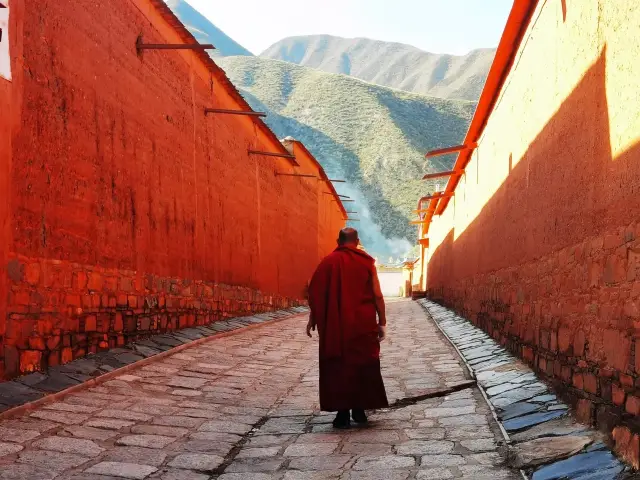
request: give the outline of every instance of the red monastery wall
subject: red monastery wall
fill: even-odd
[[[11,228],[0,236],[0,268],[8,267],[0,283],[0,325],[6,317],[0,378],[64,362],[102,348],[112,347],[149,333],[211,322],[222,317],[285,307],[303,301],[305,285],[319,259],[328,253],[337,233],[320,226],[318,213],[326,202],[312,183],[294,177],[275,176],[275,172],[304,172],[285,159],[247,154],[248,149],[287,153],[271,133],[249,116],[204,115],[204,108],[245,109],[219,70],[209,68],[193,51],[145,51],[138,56],[135,46],[140,34],[146,43],[185,43],[184,32],[175,29],[159,0],[77,0],[73,2],[12,0],[11,21],[14,25],[13,84],[0,80],[0,109],[10,100],[12,114],[0,116],[0,187],[11,185],[0,205],[0,226],[8,218]],[[336,203],[323,220],[338,228],[344,224],[343,214]]]
[[[587,421],[597,421],[605,430],[622,421],[639,433],[640,397],[640,221],[640,118],[637,111],[640,98],[640,64],[637,60],[640,47],[640,9],[628,2],[566,0],[562,2],[539,2],[492,112],[453,198],[441,217],[436,217],[429,231],[430,243],[427,284],[429,295],[455,308],[526,359],[576,400],[579,414]]]
[[[16,32],[14,26],[8,31],[4,22],[0,26],[3,30],[0,40],[0,180],[0,378],[2,377],[3,369],[4,347],[3,342],[6,326],[8,291],[9,285],[6,268],[8,261],[11,243],[10,212],[11,174],[11,161],[12,155],[11,144],[13,121],[13,84],[1,75],[6,75],[8,43],[16,37]],[[21,10],[12,4],[13,18],[17,18]]]

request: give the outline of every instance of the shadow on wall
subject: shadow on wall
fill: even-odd
[[[599,57],[510,171],[508,176],[471,224],[462,232],[450,231],[431,257],[428,270],[428,288],[430,297],[451,307],[480,326],[551,378],[577,401],[582,420],[596,420],[607,431],[624,416],[625,399],[640,397],[640,389],[634,388],[634,379],[640,375],[640,343],[634,322],[640,317],[640,175],[640,142],[614,158],[612,154],[606,85],[606,48]],[[491,175],[483,166],[480,149],[480,175]],[[630,411],[627,401],[626,412],[637,416],[640,411]]]

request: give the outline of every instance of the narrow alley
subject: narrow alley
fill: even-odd
[[[640,1],[566,0],[339,2],[330,9],[322,2],[227,2],[200,0],[0,0],[0,480],[201,480],[423,479],[640,480],[640,61]],[[323,331],[322,345],[306,336],[307,323]],[[399,295],[388,301],[389,337],[379,346],[386,333],[383,295]],[[319,398],[319,364],[322,368],[322,403]],[[224,10],[236,28],[227,31]]]
[[[305,314],[219,338],[215,337],[169,356],[136,368],[97,386],[71,394],[19,418],[0,420],[0,479],[28,479],[103,480],[115,478],[176,480],[293,479],[444,479],[455,478],[500,480],[521,478],[518,472],[504,467],[497,448],[502,437],[481,394],[466,377],[458,355],[419,305],[406,299],[388,302],[390,334],[382,349],[383,374],[392,408],[372,414],[369,427],[337,431],[331,427],[332,415],[319,413],[317,395],[317,337],[312,341],[304,334]]]

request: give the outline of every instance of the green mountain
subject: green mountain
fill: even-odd
[[[350,196],[355,202],[345,204],[360,221],[352,225],[359,229],[367,251],[384,258],[406,254],[415,242],[416,227],[409,225],[418,198],[439,188],[435,182],[427,183],[419,180],[425,172],[451,169],[453,158],[449,156],[425,162],[424,153],[431,149],[457,144],[463,139],[475,107],[472,101],[446,99],[405,92],[366,82],[353,77],[359,75],[373,81],[410,89],[413,81],[416,86],[430,82],[424,78],[445,78],[440,85],[451,84],[450,95],[477,99],[477,93],[455,94],[466,89],[464,78],[457,84],[447,72],[452,69],[417,61],[424,52],[408,46],[360,39],[358,48],[349,47],[350,41],[324,36],[303,38],[329,39],[327,48],[321,48],[322,42],[295,41],[305,47],[285,48],[291,40],[287,38],[271,49],[294,63],[256,57],[222,32],[184,0],[168,0],[168,4],[199,41],[216,45],[215,58],[254,109],[268,112],[266,122],[280,138],[291,136],[303,142],[322,164],[330,177],[346,179],[347,183],[336,183],[338,193]],[[351,63],[346,71],[346,62],[335,71],[353,76],[329,73],[295,64],[304,63],[331,71],[333,58],[338,52]],[[405,78],[398,83],[388,78]],[[413,58],[411,49],[421,53]],[[376,69],[386,73],[373,76]]]
[[[321,163],[331,177],[347,179],[348,184],[336,183],[339,193],[351,196],[357,202],[345,204],[362,220],[353,226],[359,229],[367,250],[379,256],[401,255],[409,251],[415,240],[416,228],[409,225],[418,198],[435,189],[435,185],[419,180],[425,172],[450,169],[453,158],[442,156],[426,164],[423,153],[431,149],[457,144],[463,139],[475,107],[474,102],[422,96],[372,84],[344,75],[327,73],[286,62],[256,57],[237,56],[215,59],[255,110],[268,112],[267,123],[279,137],[291,136],[304,143]]]
[[[345,38],[326,35],[309,35],[282,39],[260,54],[260,57],[287,61],[331,73],[340,73],[353,76],[366,81],[407,91],[444,98],[463,99],[476,101],[479,97],[495,54],[495,49],[478,49],[461,56],[429,53],[409,45],[361,38]]]
[[[167,4],[179,18],[181,21],[200,43],[211,43],[217,48],[210,53],[212,57],[244,55],[249,56],[254,55],[229,37],[184,0],[165,0]]]

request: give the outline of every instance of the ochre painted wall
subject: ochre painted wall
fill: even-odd
[[[640,61],[640,10],[634,2],[559,0],[539,3],[478,146],[446,211],[431,224],[426,277],[429,296],[448,304],[484,328],[562,386],[577,402],[581,416],[606,428],[620,421],[624,412],[636,417],[640,412],[640,147]]]
[[[278,152],[283,148],[246,116],[204,115],[204,107],[242,109],[223,83],[190,51],[146,51],[139,57],[134,46],[140,34],[147,43],[184,43],[149,0],[78,0],[73,2],[12,0],[12,14],[17,11],[14,68],[11,119],[0,119],[0,133],[11,127],[11,145],[0,142],[0,183],[9,175],[11,188],[0,206],[0,223],[8,214],[12,235],[2,235],[2,266],[9,266],[0,283],[0,310],[8,302],[0,365],[6,377],[56,364],[151,333],[215,320],[221,317],[285,307],[303,301],[306,282],[331,242],[319,235],[318,211],[325,206],[314,184],[274,174],[297,171],[288,160],[247,154],[248,149]],[[345,222],[337,206],[326,213],[327,223],[338,228]],[[6,87],[0,80],[0,106],[6,100]]]

